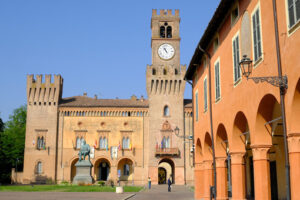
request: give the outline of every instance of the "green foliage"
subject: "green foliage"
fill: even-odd
[[[26,106],[22,106],[14,110],[13,114],[9,117],[9,121],[5,123],[4,129],[2,133],[0,133],[0,183],[10,183],[11,168],[15,168],[17,162],[17,171],[22,171],[23,167],[24,148],[25,144],[26,119]]]
[[[98,183],[100,186],[104,186],[105,185],[105,181],[98,181]]]

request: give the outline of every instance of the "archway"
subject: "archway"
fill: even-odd
[[[169,158],[162,158],[164,159],[160,160],[158,167],[158,184],[166,184],[168,179],[170,178],[171,181],[174,185],[175,181],[175,166],[173,161]]]
[[[76,172],[76,166],[75,165],[79,159],[77,158],[75,158],[71,163],[71,170],[70,179],[72,183],[74,176],[75,178]]]
[[[244,190],[244,191],[237,195],[241,195],[240,197],[248,199],[254,199],[254,175],[253,160],[253,156],[252,151],[250,147],[251,143],[250,133],[247,119],[244,113],[240,111],[236,114],[234,121],[232,139],[231,152],[239,152],[239,154],[243,156],[243,161],[242,165],[244,165],[242,172],[244,174],[241,176],[246,178],[240,183],[245,186],[240,189]],[[232,173],[232,177],[236,177],[238,175]],[[237,192],[234,189],[233,190],[233,192]],[[238,178],[240,179],[240,177],[237,177]]]
[[[110,174],[110,166],[111,166],[109,161],[105,158],[101,158],[97,160],[94,165],[95,175],[95,180],[100,181],[105,181],[109,180]]]
[[[220,198],[225,198],[231,197],[231,190],[232,192],[231,185],[231,162],[230,158],[228,141],[227,132],[224,125],[223,124],[219,124],[216,134],[216,155],[217,185],[218,190],[217,191],[217,196]]]
[[[271,199],[284,199],[286,196],[286,192],[285,161],[284,146],[283,135],[282,120],[281,113],[281,109],[280,105],[274,96],[270,94],[264,96],[260,102],[258,109],[256,120],[255,132],[254,139],[256,144],[262,144],[270,146],[268,153],[269,169],[270,179]]]
[[[118,168],[117,166],[118,172],[120,169],[120,181],[126,181],[133,180],[133,161],[131,159],[127,158],[125,158],[121,159],[118,163]]]

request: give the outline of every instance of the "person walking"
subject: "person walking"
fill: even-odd
[[[172,183],[169,177],[168,180],[168,192],[171,192],[171,185]]]
[[[151,189],[151,179],[152,178],[148,177],[148,189]]]

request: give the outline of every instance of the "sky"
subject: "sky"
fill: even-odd
[[[82,95],[85,91],[90,98],[96,94],[100,98],[106,99],[113,98],[130,98],[133,94],[140,98],[142,94],[147,99],[146,84],[146,68],[147,64],[151,65],[151,31],[150,26],[152,9],[179,9],[181,20],[180,27],[181,45],[180,49],[181,55],[181,64],[188,65],[193,55],[194,51],[218,5],[221,0],[143,0],[49,0],[0,0],[0,117],[4,121],[8,120],[14,109],[26,104],[26,78],[28,74],[59,74],[64,78],[63,97]],[[186,84],[185,98],[191,98],[191,86]]]

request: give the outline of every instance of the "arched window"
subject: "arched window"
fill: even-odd
[[[99,139],[99,148],[102,149],[103,147],[103,140],[101,136]]]
[[[172,27],[171,26],[167,26],[167,38],[172,38]]]
[[[161,26],[160,29],[160,38],[165,38],[165,34],[166,30],[165,31],[165,26]]]
[[[130,147],[130,139],[131,138],[127,137],[126,142],[127,146],[126,146],[128,150]]]
[[[79,149],[81,146],[81,140],[78,136],[76,139],[76,149]]]
[[[164,116],[170,116],[169,106],[168,108],[167,104],[164,108]]]
[[[122,149],[126,149],[126,139],[127,138],[123,137],[122,142]]]
[[[152,70],[152,75],[156,75],[156,69],[154,67]]]
[[[170,137],[168,136],[166,140],[166,148],[170,148]]]
[[[178,70],[176,68],[175,70],[175,75],[179,74],[178,73]]]
[[[38,137],[37,140],[37,149],[40,149],[40,137]]]
[[[163,148],[161,149],[166,148],[166,137],[164,136],[161,143],[161,148]]]
[[[124,164],[123,173],[124,176],[129,176],[130,171],[130,167],[129,164]]]
[[[39,161],[37,164],[37,174],[42,174],[42,162]]]
[[[163,69],[163,75],[167,75],[167,70],[165,69]]]

